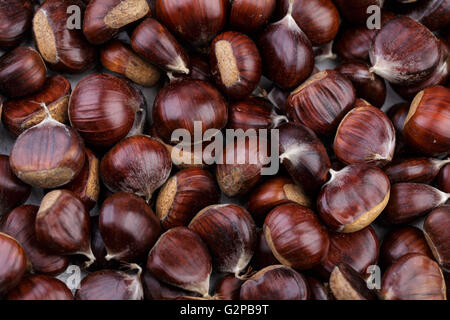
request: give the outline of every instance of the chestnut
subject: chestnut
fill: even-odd
[[[349,265],[344,263],[339,263],[333,270],[330,277],[330,288],[334,297],[338,300],[376,300],[377,297],[375,293],[368,289],[367,285],[364,279]]]
[[[432,31],[436,31],[445,27],[450,24],[450,4],[445,0],[435,0],[429,1],[423,0],[418,3],[409,6],[405,6],[406,10],[405,14],[421,23],[422,24]]]
[[[8,235],[0,232],[0,296],[2,296],[17,285],[20,281],[24,274],[26,270],[27,259],[25,253],[23,249],[20,245],[15,239]]]
[[[2,1],[0,4],[0,48],[4,49],[14,47],[20,43],[30,28],[33,15],[33,5],[31,0],[13,0],[11,1]]]
[[[170,154],[161,142],[148,136],[132,136],[121,141],[112,148],[102,159],[100,165],[100,175],[103,182],[110,191],[115,192],[121,191],[133,193],[150,201],[154,191],[163,185],[169,177],[172,165]]]
[[[313,300],[321,301],[328,300],[332,300],[334,299],[329,288],[327,285],[312,277],[306,277],[306,281],[307,281],[310,293],[310,299]]]
[[[434,256],[441,267],[446,271],[450,270],[450,238],[448,232],[450,225],[450,206],[446,205],[435,209],[427,216],[424,222],[424,231],[425,237],[432,251]]]
[[[424,90],[417,94],[412,103],[408,114],[404,124],[402,133],[407,143],[416,150],[424,154],[431,155],[449,154],[450,150],[450,117],[448,116],[450,111],[450,89],[440,86],[433,86]]]
[[[46,78],[46,67],[39,53],[33,49],[29,47],[20,46],[7,53],[0,57],[0,92],[11,98],[22,97],[38,92],[44,85]]]
[[[384,1],[385,0],[333,0],[338,9],[340,14],[348,21],[354,24],[365,24],[370,15],[367,11],[368,6],[376,6],[380,8],[383,7]]]
[[[194,122],[197,121],[201,122],[202,128],[202,135],[209,129],[216,129],[220,130],[226,126],[228,115],[226,102],[218,90],[210,84],[204,81],[188,79],[181,79],[181,80],[173,82],[159,91],[156,97],[153,108],[153,120],[154,128],[160,138],[167,143],[174,143],[172,136],[173,131],[180,129],[187,129],[193,139],[192,143],[199,143],[202,141],[196,141],[194,134]]]
[[[391,186],[388,178],[382,170],[369,164],[361,163],[348,166],[338,172],[331,170],[331,178],[323,187],[317,199],[317,207],[319,215],[329,228],[335,231],[346,233],[355,232],[364,228],[373,222],[381,213],[388,203],[391,191]]]
[[[450,163],[450,159],[444,160],[419,157],[421,158],[414,158],[400,159],[389,164],[384,169],[392,184],[402,182],[409,182],[430,184],[438,174],[442,167],[449,163]]]
[[[23,278],[17,286],[6,295],[6,300],[73,300],[74,298],[72,293],[66,285],[61,280],[44,275],[30,275]]]
[[[89,3],[84,12],[83,27],[83,32],[87,40],[91,43],[95,45],[103,44],[118,34],[126,26],[144,17],[150,12],[150,8],[146,0],[92,0]]]
[[[104,270],[93,272],[88,275],[81,281],[80,286],[75,295],[75,300],[143,300],[144,296],[141,280],[141,271],[140,267],[136,265],[131,265],[137,269],[137,273],[131,274],[122,271],[110,270]]]
[[[366,62],[355,60],[346,62],[337,67],[336,70],[350,79],[355,88],[358,97],[366,100],[377,108],[381,108],[383,106],[386,99],[386,91],[387,93],[386,85],[383,79],[377,75],[369,71],[370,67]]]
[[[156,0],[156,16],[172,33],[186,42],[194,46],[203,46],[210,42],[225,26],[227,20],[228,0]]]
[[[57,255],[51,253],[38,243],[36,238],[35,223],[36,217],[39,207],[32,205],[24,205],[16,208],[3,217],[1,221],[0,231],[13,237],[19,242],[23,249],[34,272],[50,275],[56,275],[61,273],[68,267],[69,261],[69,257]]]
[[[450,197],[450,193],[445,193],[429,185],[416,183],[397,183],[392,186],[391,196],[382,217],[385,222],[395,225],[400,224],[405,224],[413,221],[429,212],[433,209],[445,203]]]
[[[450,164],[447,164],[441,169],[437,177],[437,182],[436,180],[437,186],[438,188],[444,192],[449,193],[450,193]]]
[[[408,103],[399,103],[392,106],[387,113],[388,117],[390,118],[393,124],[396,131],[396,133],[401,135],[404,123],[407,117],[410,108],[410,104]]]
[[[155,243],[161,231],[161,227],[159,222],[152,210],[143,199],[133,194],[122,192],[118,192],[109,197],[104,201],[100,210],[99,221],[99,229],[107,251],[106,261],[112,259],[132,262],[144,256]]]
[[[411,226],[406,226],[390,230],[385,236],[381,247],[380,260],[384,267],[388,267],[404,255],[412,253],[416,253],[428,256],[428,257],[433,258],[432,253],[427,243],[423,232],[419,228]]]
[[[314,55],[311,42],[297,24],[292,16],[294,1],[290,1],[286,16],[280,20],[267,26],[260,35],[257,42],[263,63],[263,74],[275,83],[279,87],[285,89],[289,89],[297,86],[310,76],[314,67]]]
[[[381,286],[380,297],[385,300],[446,300],[446,290],[444,277],[441,270],[436,262],[424,255],[414,253],[410,253],[400,258],[387,269],[383,276]]]
[[[109,147],[111,146],[135,130],[139,130],[141,123],[141,118],[145,116],[146,101],[142,94],[133,86],[128,81],[109,74],[99,73],[95,73],[86,76],[78,83],[70,98],[68,111],[71,125],[78,131],[87,144],[97,147]]]
[[[154,87],[158,82],[161,75],[159,70],[151,64],[138,56],[137,54],[133,52],[129,46],[118,40],[113,40],[106,44],[101,50],[100,57],[102,65],[109,70],[117,73],[140,85],[147,87]]]
[[[287,203],[276,207],[268,214],[264,222],[264,232],[266,240],[274,255],[283,265],[289,266],[299,270],[306,270],[319,265],[326,256],[329,249],[329,237],[325,228],[321,223],[313,211],[295,203]]]
[[[5,126],[13,135],[18,136],[27,129],[28,129],[44,120],[46,115],[45,110],[41,105],[43,102],[47,107],[52,118],[64,124],[68,121],[68,116],[67,112],[68,108],[69,98],[71,91],[71,86],[68,80],[64,77],[60,75],[48,77],[42,89],[37,93],[23,98],[10,100],[6,101],[3,106],[3,110],[2,121]]]
[[[270,91],[268,94],[267,98],[277,109],[282,115],[286,114],[286,102],[290,92],[287,92],[281,89],[276,86],[274,86]]]
[[[178,226],[187,226],[193,217],[201,210],[206,207],[219,202],[220,193],[214,178],[209,172],[203,169],[193,168],[188,168],[178,172],[168,180],[160,190],[156,203],[156,213],[161,222],[161,224],[166,230]]]
[[[0,155],[0,216],[7,213],[13,209],[24,203],[28,198],[31,192],[31,187],[20,180],[16,176],[11,169],[9,161],[9,157],[5,155]]]
[[[71,255],[78,254],[86,256],[90,261],[86,262],[86,267],[90,266],[95,260],[90,244],[90,221],[89,216],[81,201],[71,192],[66,190],[58,190],[47,193],[43,198],[37,214],[35,223],[37,240],[41,245],[55,253],[65,255]]]
[[[198,293],[207,298],[209,297],[210,279],[212,270],[211,257],[205,244],[195,232],[185,227],[177,227],[169,230],[162,235],[150,252],[147,261],[147,271],[151,272],[156,278],[166,283],[188,291],[192,291]]]
[[[207,82],[212,81],[212,76],[210,67],[206,57],[205,58],[201,56],[196,54],[192,54],[189,59],[190,61],[190,72],[187,76],[192,79],[200,80],[205,81]]]
[[[279,128],[280,162],[282,163],[295,183],[303,187],[308,193],[313,193],[326,182],[331,164],[325,147],[317,136],[308,127],[301,125],[296,125],[292,123],[284,123]]]
[[[262,269],[242,284],[240,292],[240,300],[308,300],[309,296],[309,290],[308,285],[304,277],[291,268],[283,265],[275,265]]]
[[[394,84],[403,85],[411,85],[416,84],[429,78],[439,62],[440,58],[440,47],[439,42],[435,35],[425,27],[419,23],[408,17],[401,16],[392,19],[387,22],[376,35],[369,53],[372,65],[370,71],[375,73]]]
[[[149,272],[144,270],[142,277],[142,282],[144,293],[144,298],[147,300],[171,300],[180,298],[185,297],[196,297],[200,296],[196,293],[183,290],[160,281]]]
[[[289,118],[296,123],[302,124],[310,128],[318,135],[328,135],[334,132],[342,119],[352,108],[356,98],[355,90],[350,80],[336,71],[332,70],[325,70],[314,75],[290,94],[286,103],[286,111]]]
[[[262,269],[269,266],[280,264],[273,254],[271,249],[267,243],[264,233],[263,229],[259,229],[256,236],[257,238],[257,243],[256,243],[254,255],[253,255],[251,264],[258,270]]]
[[[392,123],[385,113],[379,109],[369,105],[367,106],[357,107],[348,112],[339,125],[334,141],[334,151],[337,158],[345,164],[366,163],[370,163],[381,167],[390,162],[394,156],[396,141],[396,135],[394,127]]]
[[[184,49],[163,25],[156,20],[151,18],[147,18],[135,29],[131,37],[131,46],[135,52],[150,62],[169,72],[184,74],[189,74],[189,57]]]
[[[256,226],[250,214],[243,208],[237,205],[231,204],[222,204],[207,207],[200,211],[192,220],[189,225],[189,229],[197,233],[208,247],[210,251],[215,270],[225,273],[233,273],[238,279],[251,260],[256,242]]]
[[[233,275],[230,274],[222,278],[217,285],[215,290],[216,294],[217,297],[222,300],[239,300],[240,296],[240,292],[241,286],[244,282],[245,281],[238,278],[237,278]]]
[[[266,25],[275,9],[277,0],[235,0],[231,2],[230,14],[228,24],[231,29],[247,34],[251,34],[256,32]]]

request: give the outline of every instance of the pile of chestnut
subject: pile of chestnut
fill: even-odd
[[[446,299],[450,273],[450,0],[45,0],[0,0],[0,107],[1,124],[15,141],[9,155],[0,155],[0,299],[23,300],[37,299],[126,300],[134,299],[369,300]],[[278,129],[280,171],[271,177],[261,174],[266,162],[251,163],[249,155],[264,154],[260,147],[234,141],[223,147],[245,157],[244,163],[213,164],[193,149],[208,149],[208,140],[194,135],[196,121],[201,121],[202,134],[211,129]],[[79,266],[85,276],[75,291],[57,277],[71,265]],[[187,148],[178,149],[172,133],[182,128],[195,137]],[[45,190],[38,206],[26,204],[33,187]],[[386,98],[389,85],[405,102],[387,107]],[[318,70],[318,60],[335,59],[336,70]],[[148,105],[142,87],[157,88],[156,100]],[[380,29],[367,27],[374,14]],[[84,74],[72,89],[75,74]]]

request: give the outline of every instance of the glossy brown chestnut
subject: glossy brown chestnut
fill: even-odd
[[[142,278],[142,283],[144,292],[144,296],[145,300],[172,300],[180,298],[191,297],[199,297],[199,294],[183,290],[160,281],[148,271],[144,271]]]
[[[38,212],[36,218],[36,236],[39,243],[53,252],[64,255],[71,255],[78,254],[86,256],[90,261],[86,262],[86,267],[90,266],[95,260],[90,244],[90,222],[89,215],[81,202],[72,192],[65,190],[58,190],[47,193],[43,198]]]
[[[306,277],[306,281],[307,281],[310,293],[310,299],[313,300],[318,300],[322,301],[327,300],[334,300],[334,297],[333,297],[329,288],[327,285],[312,277]]]
[[[0,57],[0,92],[12,98],[26,96],[38,92],[44,85],[46,78],[46,67],[39,53],[33,49],[29,47],[20,46],[7,53]]]
[[[170,178],[160,190],[156,203],[156,213],[161,222],[162,226],[167,230],[174,227],[181,226],[187,226],[193,217],[201,210],[206,207],[219,202],[220,193],[214,177],[207,171],[203,169],[189,168],[180,171]]]
[[[253,254],[251,265],[255,267],[259,270],[269,266],[279,264],[279,262],[273,254],[271,249],[267,243],[264,233],[263,229],[259,229],[257,232],[257,243],[256,243],[254,255]]]
[[[376,35],[369,53],[372,66],[370,71],[375,73],[394,84],[403,85],[410,85],[419,83],[429,78],[438,64],[440,59],[440,47],[439,42],[435,35],[425,27],[419,23],[408,17],[396,17],[387,22]]]
[[[262,72],[262,64],[260,55],[258,49],[253,41],[248,36],[237,32],[229,31],[216,36],[211,44],[210,55],[210,60],[211,72],[214,78],[216,85],[228,96],[233,99],[241,99],[246,97],[255,90],[261,78]]]
[[[267,97],[270,102],[278,109],[281,114],[286,114],[286,103],[287,99],[291,92],[287,92],[281,89],[276,86],[274,86],[270,92],[269,92]]]
[[[188,79],[183,79],[171,83],[158,92],[153,108],[153,123],[156,131],[161,139],[167,143],[174,143],[178,141],[172,141],[172,133],[177,129],[186,129],[194,139],[194,121],[200,121],[202,125],[202,134],[209,129],[218,129],[220,130],[226,126],[228,115],[226,102],[218,90],[210,84],[204,81]],[[202,141],[197,141],[193,139],[189,143],[199,143]]]
[[[256,243],[256,226],[250,214],[242,207],[232,204],[220,204],[207,207],[199,212],[192,220],[189,225],[189,229],[197,233],[208,247],[211,254],[214,268],[220,272],[233,274],[239,278],[241,273],[245,270],[252,257]]]
[[[413,221],[429,212],[433,209],[445,203],[450,197],[450,193],[445,193],[431,186],[425,184],[411,183],[397,183],[392,186],[391,195],[389,202],[383,214],[383,220],[390,224],[404,224]]]
[[[313,211],[295,203],[288,203],[276,207],[269,213],[264,222],[264,232],[266,240],[274,255],[283,265],[289,266],[299,270],[306,270],[318,265],[326,257],[329,247],[329,237],[325,228],[321,223]]]
[[[432,253],[427,243],[423,232],[418,228],[411,226],[405,226],[389,231],[385,236],[381,247],[380,260],[384,267],[388,267],[404,255],[412,253],[416,253],[428,256],[428,257],[433,258]]]
[[[241,287],[244,282],[245,281],[237,278],[233,275],[227,275],[221,279],[217,285],[215,290],[216,294],[217,297],[222,300],[239,300],[240,296],[240,291]]]
[[[380,169],[371,165],[362,163],[360,164],[350,165],[339,171],[331,170],[331,178],[323,187],[317,199],[317,204],[318,212],[323,220],[329,228],[335,231],[346,233],[351,233],[362,229],[371,224],[381,213],[388,203],[390,196],[391,186],[388,178],[384,172]]]
[[[279,21],[266,27],[259,37],[257,42],[263,62],[263,73],[278,86],[285,89],[289,89],[297,86],[311,75],[314,67],[314,54],[312,48],[311,42],[297,24],[292,16],[293,2],[290,2],[289,8],[285,17]]]
[[[198,293],[205,297],[209,297],[210,277],[212,270],[211,257],[206,246],[201,239],[196,233],[185,227],[177,227],[171,229],[162,235],[150,252],[147,262],[147,271],[151,272],[158,279],[166,283],[182,289]]]
[[[0,232],[0,296],[4,295],[10,290],[16,286],[20,281],[26,270],[26,266],[27,260],[25,253],[23,249],[20,245],[15,239],[8,235]]]
[[[240,292],[240,300],[308,300],[309,296],[309,290],[308,285],[304,277],[291,268],[283,265],[274,265],[261,270],[246,281],[242,286]]]
[[[67,267],[69,263],[69,258],[64,256],[55,255],[51,253],[38,243],[36,238],[35,223],[36,217],[39,207],[32,205],[24,205],[16,208],[3,217],[0,224],[0,231],[13,237],[14,237],[21,245],[34,272],[52,275],[56,275],[62,273]]]
[[[369,71],[370,67],[365,61],[353,60],[344,63],[337,67],[336,70],[350,79],[355,88],[358,97],[366,100],[376,107],[380,108],[383,106],[386,99],[386,86],[384,80],[377,75]]]
[[[156,0],[156,16],[172,33],[184,41],[194,46],[203,46],[210,42],[225,26],[227,19],[228,0]]]
[[[305,126],[301,125],[296,125],[292,123],[286,123],[279,126],[280,161],[284,166],[295,183],[303,187],[305,191],[313,193],[325,183],[328,177],[328,173],[331,165],[326,149],[314,132]]]
[[[136,274],[129,274],[125,272],[113,270],[103,270],[91,273],[82,280],[80,284],[80,288],[76,291],[75,298],[77,300],[143,300],[144,296],[143,289],[140,277],[141,277],[141,270],[137,265],[136,268],[139,268]]]
[[[33,15],[33,3],[29,0],[14,0],[10,1],[0,1],[0,48],[9,48],[18,45],[22,40],[30,28]]]
[[[450,206],[446,205],[435,209],[426,217],[424,224],[424,231],[425,237],[432,251],[435,258],[441,267],[446,271],[450,271],[450,236],[448,232],[450,225]]]
[[[146,0],[92,0],[89,3],[84,13],[83,26],[83,32],[89,42],[96,45],[104,43],[116,36],[126,26],[144,17],[150,12],[150,8]]]
[[[135,29],[131,37],[131,46],[135,52],[150,62],[169,72],[185,74],[189,74],[189,57],[184,49],[164,26],[156,20],[151,18],[147,18]]]
[[[286,103],[286,111],[289,118],[296,123],[302,124],[310,128],[318,135],[326,135],[333,134],[342,119],[352,108],[356,98],[355,90],[350,80],[336,71],[332,70],[326,70],[314,75],[291,93]]]
[[[121,141],[112,148],[102,159],[100,165],[100,175],[103,182],[110,191],[115,192],[121,191],[132,193],[143,197],[149,202],[154,191],[163,185],[169,177],[172,165],[170,154],[160,141],[147,136],[132,136]]]
[[[442,272],[437,263],[428,257],[420,254],[412,253],[404,256],[399,259],[387,269],[383,276],[381,286],[380,297],[385,300],[446,300],[446,292],[445,281]]]
[[[437,187],[444,192],[449,193],[450,193],[450,164],[448,164],[442,168],[438,174],[436,184],[437,182]]]
[[[440,86],[434,86],[426,89],[417,94],[412,103],[403,127],[403,134],[407,143],[416,150],[428,155],[433,155],[448,154],[450,150],[450,89]]]
[[[15,176],[10,166],[9,157],[5,155],[0,155],[0,216],[7,213],[11,210],[17,207],[25,202],[28,198],[31,192],[31,187],[23,182]]]
[[[396,141],[396,135],[394,127],[387,115],[381,110],[370,105],[366,106],[354,108],[344,117],[339,126],[334,141],[334,151],[337,158],[342,162],[346,164],[367,163],[382,167],[391,161],[394,156]]]
[[[43,102],[47,107],[50,114],[53,118],[59,122],[64,123],[68,122],[68,114],[67,114],[69,98],[71,91],[71,86],[68,80],[64,77],[60,75],[48,77],[43,88],[35,94],[19,99],[9,100],[4,103],[3,108],[2,122],[5,126],[13,135],[18,136],[27,129],[28,129],[44,120],[46,115],[45,109],[41,105]]]
[[[266,25],[275,9],[277,0],[236,0],[231,2],[231,7],[228,25],[233,29],[243,33],[250,34],[258,31],[265,25]]]
[[[6,297],[6,300],[73,300],[74,298],[72,293],[66,285],[61,280],[45,275],[31,275],[23,278],[20,282],[14,289],[10,291]]]
[[[400,159],[389,164],[384,169],[392,184],[402,182],[409,182],[430,184],[438,174],[442,167],[449,163],[450,163],[450,159],[444,160],[428,158],[409,158],[407,159]]]
[[[370,13],[366,12],[369,6],[376,6],[380,8],[383,7],[384,0],[333,0],[338,9],[340,14],[348,21],[355,24],[365,24],[369,17],[370,17]]]
[[[338,300],[376,300],[376,294],[369,289],[365,281],[358,272],[357,272],[350,266],[344,263],[339,263],[333,270],[330,277],[330,288],[334,297]]]
[[[156,242],[161,232],[161,227],[159,222],[149,205],[141,198],[133,194],[122,192],[118,192],[109,197],[104,201],[100,210],[99,221],[99,229],[107,251],[106,261],[112,259],[133,262],[144,256]]]
[[[98,147],[107,147],[111,146],[132,132],[140,129],[142,117],[145,117],[145,108],[146,104],[145,99],[138,90],[125,80],[109,74],[99,73],[95,73],[84,77],[77,85],[70,98],[69,107],[69,117],[71,124],[80,134],[86,142],[88,144]]]
[[[436,31],[445,27],[450,24],[450,3],[445,0],[423,0],[418,3],[413,4],[404,6],[405,10],[404,14],[405,14],[419,22],[424,25],[432,31]]]
[[[102,48],[100,53],[100,57],[102,65],[109,70],[117,73],[140,85],[147,87],[152,87],[158,83],[161,75],[159,70],[151,64],[138,56],[137,54],[133,52],[129,46],[118,40],[111,41]]]

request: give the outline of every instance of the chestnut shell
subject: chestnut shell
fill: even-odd
[[[55,278],[43,275],[31,275],[23,278],[19,284],[14,289],[10,291],[6,297],[7,300],[73,300],[74,298],[72,293],[66,285],[62,281]]]

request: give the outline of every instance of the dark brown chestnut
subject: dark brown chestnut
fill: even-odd
[[[130,262],[133,262],[142,257],[147,253],[157,240],[161,232],[161,227],[159,222],[149,205],[141,198],[133,194],[122,192],[118,192],[109,197],[104,201],[100,210],[99,221],[99,229],[107,251],[106,261],[112,259]]]
[[[46,80],[46,67],[39,53],[33,49],[29,47],[20,46],[7,53],[0,57],[0,92],[12,98],[26,96],[38,92],[43,87]]]
[[[439,63],[440,57],[440,47],[439,42],[435,35],[425,27],[419,23],[408,17],[396,17],[387,22],[376,35],[369,53],[372,65],[370,71],[375,73],[394,84],[403,85],[410,85],[419,83],[429,78]]]
[[[368,19],[370,15],[367,10],[371,6],[376,6],[382,9],[385,0],[333,0],[339,10],[339,13],[348,21],[354,24],[365,24]]]
[[[147,87],[152,87],[157,84],[161,76],[160,72],[157,68],[134,53],[129,46],[118,40],[111,41],[102,48],[100,53],[100,57],[102,65],[109,70],[117,73],[140,85]]]
[[[331,170],[331,178],[323,187],[317,199],[317,206],[320,216],[330,229],[340,232],[347,233],[355,232],[364,228],[372,223],[381,213],[388,203],[391,191],[391,186],[388,178],[384,172],[380,169],[371,165],[362,163],[360,164],[350,165],[339,171]]]
[[[171,32],[184,41],[194,46],[203,46],[210,42],[224,27],[227,20],[228,0],[156,0],[156,16]]]
[[[291,268],[283,265],[277,265],[273,266],[270,266],[261,270],[242,284],[240,292],[240,300],[308,300],[309,296],[309,290],[308,285],[304,277]]]
[[[2,218],[0,227],[0,231],[13,237],[19,242],[23,249],[34,272],[50,275],[57,275],[64,271],[68,266],[69,262],[69,258],[64,256],[55,255],[51,253],[38,243],[36,238],[35,223],[36,217],[39,207],[32,205],[24,205],[16,208]]]
[[[5,155],[0,155],[0,216],[7,213],[13,209],[19,206],[25,202],[28,198],[31,192],[31,187],[20,180],[16,176],[11,169],[9,161],[9,157]]]
[[[329,248],[329,237],[325,228],[321,223],[313,211],[295,203],[288,203],[276,207],[269,213],[264,222],[264,232],[266,240],[274,255],[283,265],[289,266],[299,270],[306,270],[319,265],[326,256]]]
[[[405,8],[403,13],[416,20],[427,27],[432,31],[436,31],[445,27],[450,24],[450,4],[445,0],[422,0],[422,1],[408,5],[404,5]]]
[[[144,271],[142,278],[142,282],[144,293],[144,298],[147,300],[171,300],[180,298],[185,297],[198,297],[199,294],[192,292],[186,291],[182,289],[169,285],[159,280],[148,271]]]
[[[61,280],[45,275],[30,275],[23,278],[17,286],[6,295],[6,300],[73,300],[74,298],[72,293],[66,285]]]
[[[270,102],[276,107],[281,114],[285,115],[286,113],[286,103],[287,99],[291,92],[287,92],[281,89],[276,86],[274,86],[270,92],[269,92],[267,97]]]
[[[426,89],[417,94],[412,103],[403,127],[403,135],[407,143],[416,150],[428,155],[435,155],[448,154],[450,150],[450,89],[440,86],[434,86]]]
[[[98,147],[107,147],[111,146],[126,136],[131,132],[138,131],[142,125],[142,118],[145,118],[145,109],[146,105],[145,98],[138,90],[125,80],[109,74],[99,73],[95,73],[84,77],[77,85],[70,98],[69,107],[69,117],[71,124],[80,134],[86,142],[88,144]]]
[[[46,115],[45,108],[41,107],[42,102],[46,105],[52,117],[59,122],[64,123],[68,122],[68,114],[67,114],[69,98],[71,91],[71,86],[68,80],[64,77],[60,75],[48,77],[43,88],[35,94],[19,99],[15,99],[6,101],[3,106],[3,110],[2,121],[5,126],[13,135],[18,136],[27,129],[28,129],[44,120]]]
[[[29,30],[33,15],[33,5],[31,0],[13,0],[11,1],[0,1],[0,48],[10,48],[19,44]]]
[[[216,129],[220,130],[226,126],[228,115],[227,105],[224,99],[218,90],[210,84],[204,81],[188,79],[184,79],[170,83],[158,92],[153,108],[153,124],[158,135],[165,143],[176,143],[172,140],[180,137],[172,137],[173,130],[182,129],[187,129],[193,139],[188,143],[200,143],[194,135],[195,121],[201,122],[202,135],[209,129]]]
[[[201,210],[206,207],[219,202],[220,193],[214,178],[209,172],[203,169],[193,168],[189,168],[180,171],[170,178],[160,190],[156,203],[156,213],[161,222],[162,226],[167,230],[174,227],[181,226],[187,226],[193,217]]]
[[[177,227],[169,230],[162,235],[150,252],[147,262],[147,271],[151,272],[158,279],[166,283],[180,288],[186,290],[198,293],[205,297],[209,297],[210,282],[210,278],[212,270],[211,259],[206,245],[196,233],[185,227]]]
[[[412,253],[404,256],[399,259],[387,269],[383,276],[381,286],[380,297],[385,300],[446,300],[446,290],[444,277],[441,270],[436,262],[424,255]]]
[[[424,222],[424,231],[425,237],[432,251],[435,258],[441,267],[446,271],[450,271],[450,238],[448,231],[450,227],[450,206],[446,205],[435,209],[427,216]]]
[[[92,0],[89,3],[84,13],[83,26],[83,32],[89,42],[96,45],[104,43],[116,36],[126,26],[144,17],[150,12],[150,8],[146,0]]]
[[[216,287],[216,296],[221,300],[239,300],[240,296],[240,292],[241,286],[244,282],[245,281],[238,278],[237,278],[233,275],[228,275],[220,279],[220,280]]]
[[[20,245],[15,239],[8,235],[0,232],[0,296],[4,295],[10,290],[14,288],[20,281],[24,274],[26,270],[27,259],[25,253],[23,249]]]
[[[198,80],[207,81],[212,81],[212,76],[211,71],[208,60],[207,58],[199,55],[194,54],[189,57],[190,63],[190,72],[188,76],[189,78]]]
[[[290,94],[286,103],[286,111],[289,118],[296,123],[302,124],[310,128],[318,135],[326,135],[333,134],[342,119],[352,108],[355,102],[356,96],[355,90],[350,80],[336,71],[332,70],[325,70],[314,75]]]
[[[432,253],[427,243],[423,232],[418,228],[411,226],[405,226],[389,231],[385,236],[381,247],[380,260],[384,267],[388,267],[404,255],[412,253],[416,253],[428,256],[428,257],[433,258]]]
[[[259,229],[257,232],[257,243],[256,243],[254,255],[253,254],[251,265],[255,267],[259,270],[269,266],[280,264],[273,254],[271,249],[267,243],[264,233],[263,229]]]
[[[231,2],[230,15],[228,25],[234,30],[247,34],[251,34],[260,30],[265,25],[266,25],[275,9],[277,0],[235,0]]]
[[[334,141],[334,151],[337,158],[342,162],[346,164],[367,163],[382,167],[391,161],[394,156],[396,141],[396,135],[394,127],[387,115],[383,111],[373,106],[369,105],[367,106],[357,107],[348,112],[339,125]]]
[[[115,192],[121,191],[132,193],[144,197],[148,202],[152,198],[153,192],[164,184],[169,177],[172,165],[170,154],[161,142],[148,136],[132,136],[121,141],[112,148],[102,159],[100,165],[100,174],[103,182],[110,191]]]
[[[450,163],[450,159],[444,160],[420,157],[422,158],[410,158],[397,160],[386,166],[384,169],[392,184],[402,182],[409,182],[430,184],[438,174],[442,167],[449,163]]]
[[[204,242],[209,248],[215,270],[225,273],[231,273],[239,278],[241,273],[245,270],[253,255],[254,249],[256,242],[256,226],[250,214],[243,208],[237,205],[231,204],[222,204],[207,207],[200,211],[192,220],[189,225],[189,229],[197,233]]]
[[[437,182],[437,187],[444,192],[449,193],[450,193],[450,164],[448,164],[442,168],[438,174],[436,184]]]
[[[392,106],[391,107],[387,113],[388,116],[391,120],[398,135],[402,133],[403,126],[408,114],[410,108],[410,104],[408,103],[399,103]]]
[[[90,266],[96,259],[92,252],[90,244],[90,221],[89,216],[83,204],[72,192],[65,190],[57,190],[47,193],[43,198],[38,212],[36,218],[36,236],[39,243],[52,252],[64,255],[70,255],[79,254],[85,256],[90,260],[86,262],[86,267]]]
[[[105,269],[112,268],[117,261],[107,261],[105,258],[107,254],[106,248],[99,230],[99,216],[90,216],[91,234],[91,248],[94,255],[96,259],[94,263],[88,268],[91,270],[100,270]]]
[[[306,277],[306,281],[307,281],[310,293],[310,299],[313,300],[321,301],[330,300],[334,300],[334,298],[332,295],[331,291],[327,285],[316,279],[312,277]]]
[[[135,29],[131,37],[131,46],[135,52],[150,62],[169,72],[184,74],[189,74],[189,57],[184,49],[163,25],[156,20],[151,18],[147,18]]]
[[[330,288],[334,297],[338,300],[376,300],[377,298],[376,294],[368,288],[366,282],[359,273],[355,271],[352,267],[344,263],[339,263],[333,270],[330,277]]]
[[[445,193],[431,186],[425,184],[411,183],[397,183],[392,186],[391,196],[382,217],[384,221],[390,224],[405,224],[413,221],[429,212],[433,209],[445,203],[450,197],[450,193]]]

